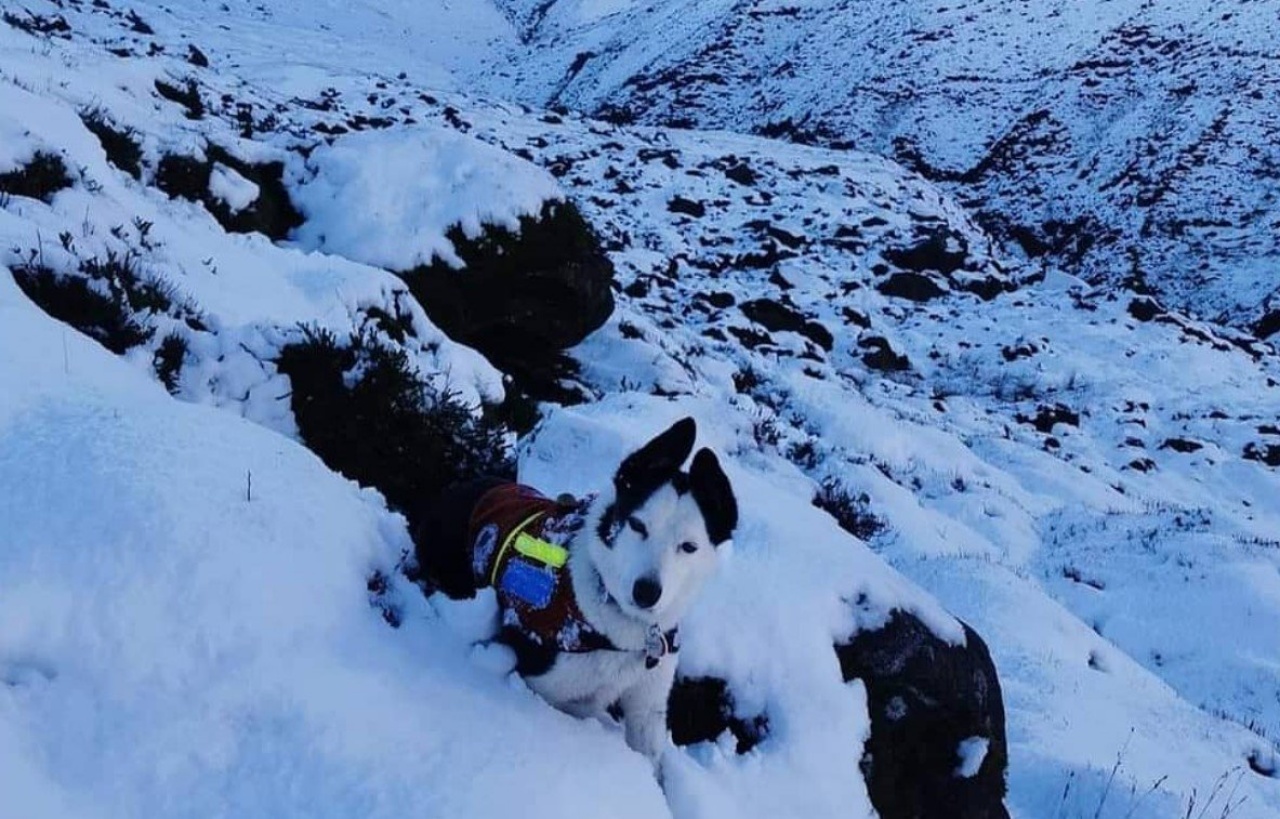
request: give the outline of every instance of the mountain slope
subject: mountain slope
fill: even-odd
[[[1254,2],[1161,4],[1132,0],[1101,3],[977,1],[948,4],[903,0],[873,5],[847,0],[794,3],[759,0],[691,4],[676,0],[655,3],[503,0],[503,6],[525,35],[535,67],[523,72],[525,99],[565,105],[620,120],[759,133],[807,143],[855,147],[894,157],[948,187],[977,211],[996,235],[1036,258],[1094,282],[1144,284],[1180,310],[1254,327],[1264,336],[1279,329],[1276,175],[1278,123],[1268,90],[1277,80],[1280,33],[1271,4]]]
[[[465,78],[511,59],[507,39],[475,62],[442,49],[444,89],[398,74],[430,60],[379,26],[372,6],[222,12],[233,33],[200,29],[209,67],[186,62],[199,4],[177,3],[170,18],[138,5],[32,8],[69,21],[65,38],[0,27],[8,172],[45,149],[65,157],[69,184],[47,198],[9,197],[0,218],[8,269],[36,262],[80,278],[85,260],[132,252],[201,308],[197,327],[163,309],[142,315],[157,334],[118,359],[49,320],[3,276],[0,293],[4,357],[0,512],[14,540],[1,576],[2,770],[44,816],[96,805],[103,815],[132,815],[144,798],[174,814],[208,815],[228,793],[240,811],[300,815],[488,815],[517,804],[535,813],[698,816],[869,815],[859,756],[870,717],[863,683],[843,680],[832,646],[906,608],[951,642],[963,635],[939,601],[986,636],[1006,692],[1010,752],[1008,805],[1014,816],[1180,816],[1193,791],[1216,812],[1244,797],[1232,816],[1267,817],[1280,810],[1275,764],[1280,475],[1266,462],[1280,441],[1280,364],[1265,344],[1053,271],[1045,277],[1005,256],[961,205],[926,180],[883,158],[736,135],[621,126],[460,94]],[[490,602],[448,606],[395,579],[389,596],[404,625],[394,632],[367,601],[369,572],[391,573],[407,543],[402,521],[302,451],[277,356],[307,322],[341,335],[368,332],[404,351],[424,376],[457,386],[469,401],[500,401],[503,378],[472,351],[447,340],[368,246],[320,244],[341,206],[278,241],[227,232],[214,214],[248,198],[241,163],[281,162],[281,185],[299,202],[316,179],[344,180],[331,194],[362,217],[391,202],[384,224],[419,224],[424,248],[442,240],[419,194],[436,190],[462,221],[475,203],[434,173],[336,174],[367,144],[455,150],[460,168],[502,152],[506,178],[572,198],[597,228],[617,270],[616,314],[576,350],[565,388],[581,405],[541,408],[545,422],[519,443],[521,477],[549,491],[590,491],[626,449],[679,415],[692,413],[729,464],[745,517],[721,574],[686,628],[681,673],[726,679],[742,717],[767,717],[768,736],[742,756],[729,736],[669,753],[665,797],[616,733],[556,715],[508,677],[509,657],[471,645],[492,627]],[[221,146],[218,195],[192,203],[157,189],[164,156],[216,156]],[[76,111],[95,104],[136,133],[144,151],[138,179],[113,165]],[[163,395],[152,373],[158,343],[171,331],[188,339],[174,393],[227,412],[187,407]],[[505,192],[479,204],[499,222],[529,211],[531,204]],[[99,563],[67,567],[79,539],[104,541]],[[307,50],[330,30],[347,34],[330,62]],[[67,495],[78,499],[50,529],[50,511]],[[155,79],[186,93],[186,105],[162,94]],[[98,617],[75,616],[83,588]],[[296,42],[295,60],[276,60],[280,42]],[[84,724],[99,730],[97,744],[76,741]],[[161,613],[189,609],[194,629]],[[117,509],[109,536],[94,528]],[[265,608],[289,600],[281,622]],[[160,34],[140,34],[128,11]],[[192,119],[191,88],[206,111]]]

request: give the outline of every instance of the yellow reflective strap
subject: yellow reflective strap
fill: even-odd
[[[496,586],[498,573],[505,554],[513,541],[517,541],[523,534],[523,530],[540,517],[547,513],[540,511],[531,515],[511,530],[503,542],[494,560],[489,585]]]
[[[562,547],[521,532],[516,538],[515,543],[516,550],[526,556],[537,560],[553,568],[560,568],[565,565],[568,555],[567,550]]]

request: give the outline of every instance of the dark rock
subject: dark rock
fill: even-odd
[[[544,376],[548,363],[559,359],[559,352],[579,343],[607,320],[614,308],[612,289],[614,270],[594,232],[572,203],[547,202],[537,216],[521,217],[518,232],[490,225],[479,238],[468,238],[459,227],[450,230],[448,236],[465,269],[455,271],[440,259],[401,274],[434,323],[453,338],[478,350],[529,389],[552,386]]]
[[[869,329],[871,325],[869,317],[857,310],[846,306],[842,308],[841,313],[847,323],[855,325],[864,329]]]
[[[906,248],[889,249],[882,254],[887,261],[900,268],[916,272],[933,271],[946,275],[964,267],[968,259],[968,251],[967,242],[958,234],[943,228],[937,228],[927,233],[919,244]],[[958,246],[959,250],[948,250],[949,245],[953,242]]]
[[[132,32],[144,35],[154,35],[154,29],[139,16],[136,11],[131,10],[126,14],[126,19],[131,25]]]
[[[1253,329],[1255,335],[1262,339],[1266,339],[1280,332],[1280,308],[1269,312],[1256,322]]]
[[[814,321],[809,321],[805,325],[799,332],[820,347],[825,351],[830,352],[834,346],[834,338],[830,332],[825,326],[818,322]]]
[[[1244,448],[1243,455],[1245,459],[1259,462],[1271,467],[1280,467],[1280,445],[1274,444],[1261,444],[1250,442]]]
[[[882,629],[857,634],[846,644],[835,646],[844,680],[861,679],[866,687],[872,728],[861,764],[871,800],[882,819],[1008,819],[1003,802],[1008,757],[1002,693],[994,665],[982,638],[965,625],[966,645],[954,646],[937,637],[914,615],[896,610]],[[975,737],[988,741],[987,751],[975,775],[968,778],[957,776],[960,744]]]
[[[758,745],[768,734],[768,720],[763,714],[744,718],[736,714],[734,700],[724,680],[711,677],[691,678],[679,677],[674,683],[668,702],[668,723],[674,744],[681,746],[714,741],[727,731],[736,739],[736,753],[743,755]]]
[[[703,203],[677,196],[668,201],[668,210],[673,213],[685,214],[696,218],[700,218],[704,216],[706,212],[706,208]]]
[[[1028,342],[1010,346],[1005,346],[1001,348],[1001,354],[1006,362],[1012,362],[1023,358],[1027,358],[1037,354],[1040,350],[1037,345]]]
[[[800,247],[806,243],[805,238],[772,225],[770,225],[766,229],[767,233],[781,244],[790,249],[794,250]]]
[[[947,291],[942,288],[930,277],[917,273],[896,273],[877,285],[877,289],[886,296],[902,298],[917,302],[925,302],[946,295]]]
[[[725,309],[734,305],[736,301],[735,297],[731,293],[723,292],[715,292],[699,294],[699,298],[703,299],[714,307],[721,309]]]
[[[60,15],[41,16],[35,14],[28,10],[24,10],[26,14],[25,18],[7,11],[3,13],[2,18],[4,22],[11,26],[34,36],[54,36],[64,39],[69,39],[72,30],[65,18]]]
[[[1179,438],[1171,438],[1166,440],[1160,445],[1159,449],[1170,449],[1178,453],[1187,454],[1195,452],[1203,448],[1203,444],[1195,441]]]
[[[785,278],[777,269],[772,269],[767,280],[782,291],[789,291],[795,286]]]
[[[905,355],[897,353],[891,346],[886,338],[879,336],[862,337],[858,342],[859,347],[867,351],[862,357],[863,364],[869,368],[884,372],[893,372],[909,370],[911,366],[909,358]]]
[[[1166,312],[1152,299],[1148,297],[1139,297],[1132,300],[1128,306],[1128,311],[1130,315],[1138,321],[1147,322]]]
[[[742,303],[740,309],[749,319],[763,326],[772,332],[785,331],[795,332],[805,336],[827,351],[831,350],[834,344],[833,336],[824,326],[817,322],[808,319],[800,312],[794,308],[771,299],[758,299]]]
[[[959,281],[955,286],[961,291],[975,294],[984,301],[990,301],[1002,294],[1016,290],[1016,286],[1013,282],[989,275],[981,279]]]
[[[796,309],[775,300],[762,298],[742,303],[740,310],[751,320],[763,326],[770,331],[788,331],[797,332],[807,321],[806,317]]]
[[[736,327],[727,327],[728,332],[736,338],[741,344],[749,349],[754,350],[766,345],[774,345],[773,338],[766,333],[759,332],[750,328]]]
[[[204,68],[208,67],[210,63],[207,57],[203,51],[194,45],[188,45],[187,62],[197,67]]]
[[[1058,423],[1079,427],[1080,414],[1060,403],[1050,406],[1046,405],[1040,405],[1034,418],[1019,413],[1015,419],[1020,423],[1031,423],[1040,433],[1049,434]]]
[[[1052,249],[1050,245],[1042,239],[1034,229],[1021,225],[1010,225],[1005,228],[1006,235],[1017,243],[1029,258],[1037,258],[1044,255]]]
[[[745,163],[741,163],[733,166],[725,170],[724,174],[727,178],[736,183],[745,186],[754,186],[758,178],[757,174],[750,166]]]

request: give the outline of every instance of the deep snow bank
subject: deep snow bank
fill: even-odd
[[[128,364],[45,317],[18,292],[6,270],[0,278],[0,348],[4,349],[0,415],[0,790],[20,817],[228,816],[662,816],[667,808],[644,760],[627,751],[619,736],[553,712],[520,686],[470,661],[471,647],[454,626],[444,626],[416,592],[402,595],[408,616],[402,630],[390,630],[367,600],[366,579],[375,568],[389,572],[408,545],[402,520],[385,512],[379,497],[334,475],[299,445],[229,414],[177,402]]]

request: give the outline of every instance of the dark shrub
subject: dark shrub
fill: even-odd
[[[332,468],[363,485],[379,489],[392,507],[410,514],[452,482],[487,474],[514,477],[514,465],[503,440],[504,430],[493,422],[477,416],[451,393],[435,389],[414,369],[404,351],[386,345],[367,334],[341,343],[328,331],[305,329],[302,340],[283,348],[276,367],[292,381],[291,404],[303,441]]]
[[[293,204],[283,181],[285,167],[283,162],[250,163],[239,159],[218,145],[210,145],[206,151],[210,161],[223,164],[256,185],[259,191],[258,197],[244,209],[232,214],[224,203],[207,196],[205,204],[227,231],[240,233],[259,232],[276,241],[285,239],[292,230],[303,223],[303,217]]]
[[[135,179],[141,179],[141,170],[142,148],[133,129],[116,127],[99,107],[81,112],[81,119],[87,129],[97,137],[105,152],[109,162]]]
[[[137,322],[134,318],[122,291],[111,288],[107,283],[98,282],[96,287],[90,280],[80,276],[59,276],[50,269],[41,265],[21,265],[13,268],[14,279],[26,295],[52,317],[68,324],[96,340],[114,353],[121,354],[130,348],[146,343],[151,337],[153,330]]]
[[[55,193],[71,186],[72,182],[62,158],[56,154],[39,151],[27,164],[17,169],[0,175],[0,192],[50,202]]]
[[[181,106],[185,109],[185,115],[190,119],[202,119],[205,113],[205,108],[197,86],[194,80],[188,79],[182,87],[159,80],[155,81],[154,86],[158,94],[162,97]]]
[[[207,159],[202,160],[192,156],[166,155],[159,161],[154,182],[166,194],[202,204],[226,231],[238,233],[259,232],[276,241],[286,238],[291,230],[302,224],[303,218],[294,206],[283,182],[284,164],[278,161],[254,164],[240,160],[218,145],[209,145],[206,149]],[[259,196],[246,207],[234,213],[210,192],[211,176],[215,162],[224,165],[258,186]]]
[[[447,234],[466,269],[454,270],[440,259],[401,274],[432,320],[451,337],[480,351],[502,370],[514,377],[521,388],[539,398],[554,390],[563,377],[560,352],[578,343],[604,323],[613,310],[613,267],[589,225],[572,203],[547,202],[537,217],[522,217],[516,233],[500,226],[488,226],[479,238],[469,239],[456,227]]]
[[[921,273],[905,272],[895,273],[887,279],[876,285],[877,289],[886,296],[902,298],[917,302],[926,302],[932,299],[944,296],[948,293],[930,277]]]
[[[41,36],[58,37],[64,39],[70,39],[71,28],[65,18],[60,15],[41,16],[33,13],[28,10],[24,10],[26,14],[25,18],[5,10],[2,16],[3,21],[11,26],[34,36]]]
[[[153,367],[156,375],[170,393],[176,392],[182,367],[188,350],[188,343],[182,336],[175,333],[171,333],[163,338],[157,348],[153,358]]]
[[[81,260],[77,274],[60,275],[37,261],[35,251],[28,261],[13,268],[15,280],[28,296],[50,315],[93,338],[117,354],[150,341],[155,331],[143,314],[168,315],[184,321],[194,329],[204,329],[198,308],[179,295],[174,285],[161,277],[140,272],[133,253],[119,254],[109,251],[106,256]]]
[[[195,202],[202,202],[209,197],[211,163],[189,156],[170,154],[161,158],[155,172],[155,185],[171,197],[185,199]]]
[[[816,507],[830,514],[842,529],[863,541],[869,540],[886,528],[886,523],[870,512],[870,497],[864,493],[854,496],[837,481],[830,479],[822,484],[812,503]]]

